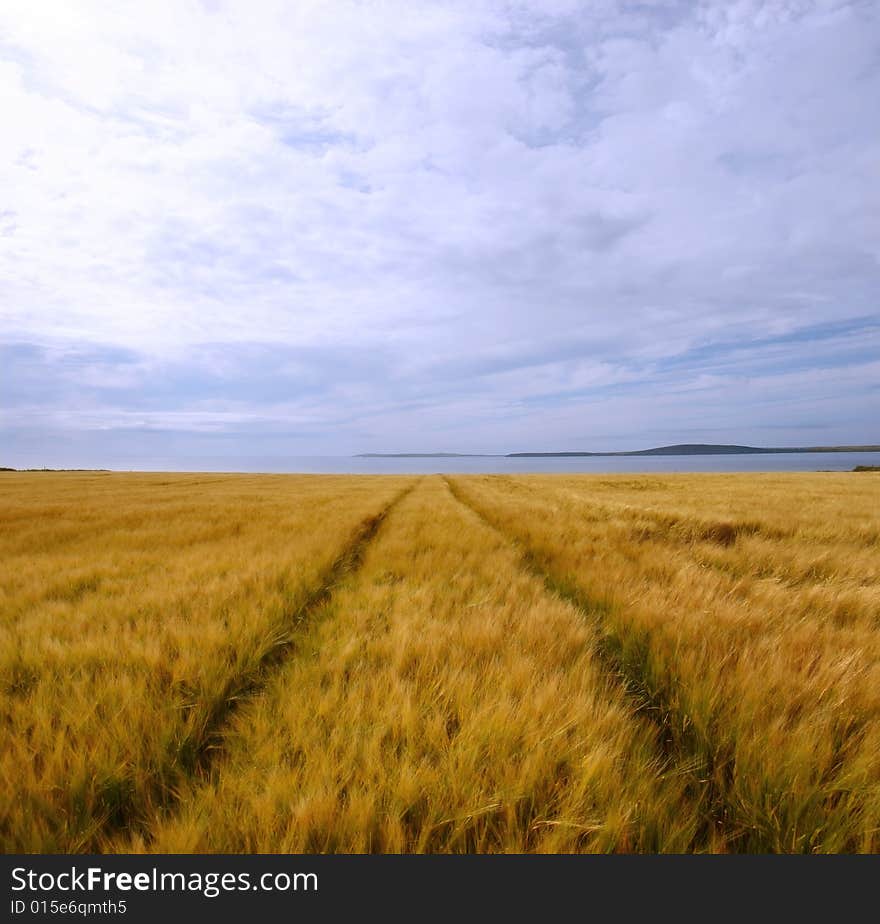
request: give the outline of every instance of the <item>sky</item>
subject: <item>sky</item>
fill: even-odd
[[[789,446],[880,442],[880,3],[828,0],[441,2],[341,0],[119,2],[3,0],[0,20],[0,466],[246,469],[254,460],[391,451],[630,450],[683,441]]]

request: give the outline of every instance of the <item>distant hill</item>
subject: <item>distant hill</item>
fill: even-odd
[[[731,455],[742,454],[814,453],[827,452],[880,452],[880,445],[789,447],[759,447],[731,444],[677,444],[641,450],[621,451],[550,451],[516,452],[504,454],[498,453],[412,452],[382,453],[360,453],[355,458],[474,458],[575,457],[643,456]]]
[[[523,452],[509,453],[506,457],[596,457],[619,456],[671,456],[799,453],[842,452],[880,452],[880,445],[792,447],[758,447],[724,444],[678,444],[642,450],[626,451],[586,452]]]

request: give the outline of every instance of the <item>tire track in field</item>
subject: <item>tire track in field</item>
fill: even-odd
[[[159,769],[150,792],[145,799],[132,792],[130,798],[109,806],[108,819],[102,830],[110,837],[138,833],[147,844],[151,839],[151,825],[157,815],[172,813],[189,786],[207,778],[215,762],[225,750],[224,741],[228,727],[235,714],[268,684],[283,664],[296,651],[298,634],[317,618],[330,601],[338,585],[346,578],[359,570],[367,549],[394,508],[413,491],[421,479],[417,480],[401,491],[378,513],[363,520],[351,538],[323,574],[315,587],[298,607],[285,618],[283,628],[251,669],[230,679],[221,695],[196,728],[180,741]]]
[[[715,781],[711,759],[681,724],[674,709],[662,695],[650,688],[646,679],[623,654],[625,640],[614,634],[609,634],[605,616],[609,610],[609,603],[592,599],[572,582],[553,574],[526,543],[503,529],[484,510],[470,502],[445,474],[444,481],[455,499],[519,551],[522,568],[542,581],[548,592],[562,598],[597,628],[596,650],[599,666],[624,693],[636,713],[646,716],[657,729],[657,748],[663,764],[674,772],[682,774],[688,781],[688,792],[704,821],[704,825],[691,844],[691,851],[705,851],[718,838],[728,850],[736,851],[736,837],[731,830],[731,821],[735,814],[723,791]]]
[[[197,734],[192,742],[182,748],[182,762],[188,775],[205,774],[210,768],[210,764],[221,749],[225,727],[245,701],[268,684],[272,674],[296,647],[296,635],[304,626],[313,621],[316,615],[330,600],[336,587],[343,579],[359,570],[366,550],[394,507],[415,488],[415,483],[396,495],[382,511],[362,521],[352,538],[324,573],[320,582],[301,605],[285,621],[285,631],[259,661],[254,670],[231,680],[220,703],[211,712],[201,734]]]

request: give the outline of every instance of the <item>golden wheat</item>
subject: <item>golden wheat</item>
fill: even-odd
[[[256,677],[266,656],[290,634],[290,621],[365,519],[378,514],[406,480],[380,479],[370,482],[332,477],[9,474],[0,480],[0,554],[4,563],[0,591],[0,698],[4,743],[0,757],[0,842],[5,851],[72,851],[100,849],[110,831],[144,821],[195,768],[199,752],[208,744],[215,716]]]
[[[528,562],[566,597],[577,602],[601,624],[607,646],[626,675],[661,709],[680,749],[697,759],[718,821],[715,848],[768,851],[876,851],[880,845],[880,592],[877,551],[880,534],[880,480],[848,474],[764,476],[670,476],[663,479],[603,478],[456,478],[453,483],[459,496],[521,545]]]
[[[523,572],[509,543],[454,500],[441,481],[427,481],[396,510],[365,557],[362,569],[334,598],[299,657],[292,659],[260,700],[237,716],[229,735],[229,754],[212,785],[192,793],[177,817],[160,827],[151,849],[162,851],[324,852],[685,850],[701,821],[685,797],[683,780],[659,760],[655,729],[632,713],[630,705],[596,662],[594,632],[573,607],[547,594],[541,582]]]
[[[2,473],[0,477],[0,714],[0,847],[6,851],[730,851],[831,852],[880,851],[880,478],[871,473],[654,476],[387,477]]]

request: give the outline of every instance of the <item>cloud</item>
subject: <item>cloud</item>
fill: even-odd
[[[589,449],[603,434],[632,446],[724,425],[737,441],[798,441],[817,420],[839,441],[877,440],[876,346],[880,273],[880,149],[873,116],[880,107],[880,32],[876,5],[862,2],[602,3],[218,3],[104,4],[7,3],[0,12],[0,85],[7,127],[0,139],[0,338],[7,344],[0,385],[6,446],[44,447],[47,464],[73,463],[52,446],[90,446],[88,433],[174,432],[191,436],[227,434],[222,452],[234,454],[236,433],[283,451],[352,452],[385,449],[503,450],[527,443]]]

